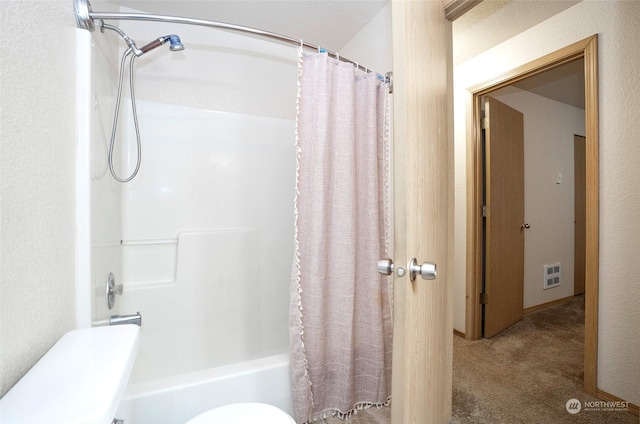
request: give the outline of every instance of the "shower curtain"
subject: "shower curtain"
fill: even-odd
[[[290,322],[291,375],[296,418],[299,423],[313,422],[329,416],[348,416],[360,409],[388,404],[390,400],[391,380],[392,325],[389,286],[390,278],[377,274],[376,261],[387,256],[389,234],[388,215],[388,87],[377,79],[374,73],[362,74],[351,64],[336,61],[325,53],[306,55],[299,50],[297,135],[296,232],[296,254],[292,272]]]

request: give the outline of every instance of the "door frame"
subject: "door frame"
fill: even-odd
[[[501,88],[580,58],[584,58],[585,88],[586,148],[586,250],[585,277],[585,314],[584,391],[595,397],[597,389],[598,306],[599,266],[599,170],[598,73],[598,58],[597,45],[598,38],[596,34],[498,76],[468,89],[467,118],[467,187],[466,286],[466,316],[465,320],[466,338],[471,340],[480,339],[482,320],[480,298],[482,287],[482,249],[482,209],[481,112],[481,97]]]

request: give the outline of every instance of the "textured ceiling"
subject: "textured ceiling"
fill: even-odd
[[[256,28],[277,33],[312,43],[333,51],[338,51],[351,39],[387,4],[389,0],[290,0],[286,1],[254,0],[122,0],[117,3],[122,6],[153,14],[161,14],[218,21]]]

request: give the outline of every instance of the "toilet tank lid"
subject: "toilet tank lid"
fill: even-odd
[[[22,423],[111,424],[127,384],[134,362],[138,346],[139,327],[135,325],[120,325],[109,327],[99,327],[75,330],[64,335],[0,401],[0,416],[3,424]]]

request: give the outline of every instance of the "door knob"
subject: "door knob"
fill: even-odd
[[[437,273],[436,264],[428,262],[421,263],[423,264],[418,266],[416,258],[412,258],[409,265],[410,279],[413,282],[418,274],[420,275],[422,279],[428,280],[432,280],[436,279]]]
[[[401,277],[405,275],[405,268],[399,267],[396,269],[392,259],[386,258],[385,259],[379,260],[377,264],[377,269],[380,274],[385,275],[389,275],[393,274],[394,270],[395,270],[398,276]]]
[[[521,229],[528,229],[530,228],[530,224],[529,223],[525,223],[520,225]]]
[[[385,275],[391,275],[393,272],[395,267],[393,261],[388,258],[384,258],[386,259],[379,260],[377,264],[377,269],[380,274]]]

